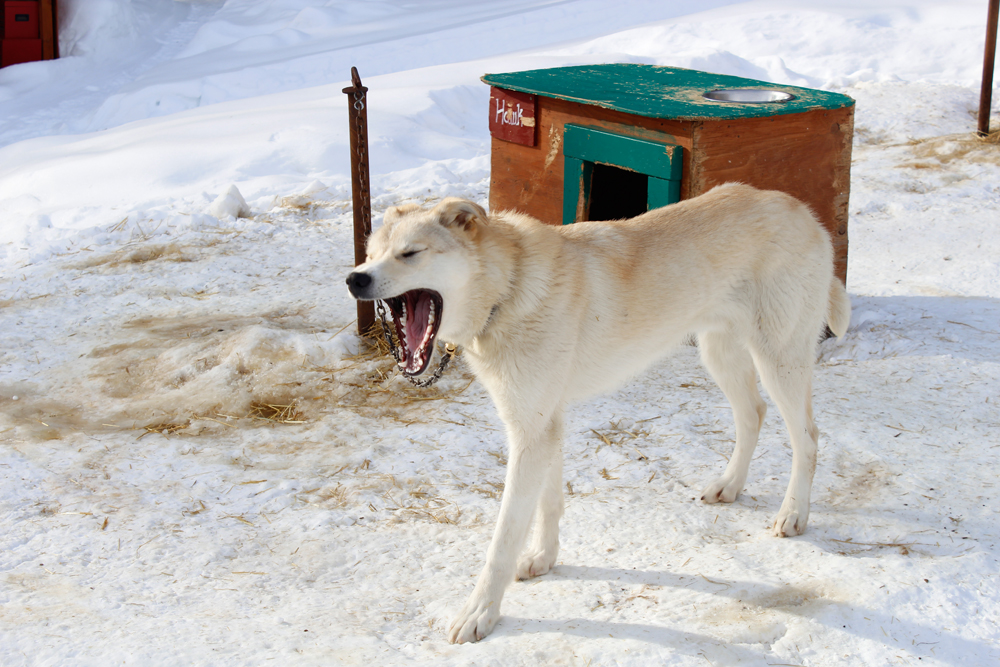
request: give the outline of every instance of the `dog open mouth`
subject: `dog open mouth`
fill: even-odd
[[[399,355],[399,365],[403,373],[410,376],[420,375],[428,366],[433,352],[435,340],[440,326],[443,307],[443,300],[440,294],[432,290],[416,289],[391,298],[384,299],[391,312],[400,346]]]

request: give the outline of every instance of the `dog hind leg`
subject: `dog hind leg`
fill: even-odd
[[[466,603],[453,620],[449,630],[449,640],[453,643],[462,643],[479,640],[491,632],[500,616],[500,605],[507,586],[513,581],[517,566],[517,559],[523,547],[545,482],[556,457],[560,455],[560,447],[549,439],[555,430],[549,416],[549,425],[539,428],[529,429],[522,425],[507,428],[510,445],[507,473],[497,525],[486,558],[486,562]]]
[[[754,350],[753,357],[765,388],[779,409],[788,430],[792,451],[792,470],[785,497],[773,526],[775,536],[784,537],[798,535],[804,532],[808,521],[811,488],[816,466],[818,431],[814,422],[811,401],[811,383],[814,351],[804,344],[792,349],[787,349],[776,355],[760,349]]]
[[[730,336],[720,333],[704,333],[697,338],[703,362],[727,398],[734,412],[736,442],[734,450],[723,475],[715,480],[706,487],[701,498],[705,503],[733,502],[743,488],[746,480],[750,461],[758,441],[759,432],[766,413],[766,406],[757,389],[757,377],[750,353],[737,341]]]
[[[518,561],[517,579],[526,579],[547,573],[556,562],[559,549],[559,521],[564,511],[564,503],[562,483],[562,458],[561,447],[563,439],[561,412],[553,417],[550,427],[549,440],[558,448],[549,466],[535,513],[533,537],[528,548]]]

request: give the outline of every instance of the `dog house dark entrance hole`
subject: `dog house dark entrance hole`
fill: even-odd
[[[647,176],[611,165],[595,164],[592,173],[590,203],[586,219],[596,221],[603,221],[630,218],[647,212]]]

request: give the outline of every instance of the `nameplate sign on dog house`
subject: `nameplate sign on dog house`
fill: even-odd
[[[536,95],[491,87],[489,128],[492,136],[498,139],[528,146],[534,146],[536,142],[535,137]]]

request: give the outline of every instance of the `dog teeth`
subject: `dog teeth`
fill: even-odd
[[[420,370],[431,356],[432,352],[429,348],[434,335],[439,313],[435,302],[431,299],[427,305],[426,317],[427,317],[423,335],[417,340],[412,341],[413,346],[407,354],[406,333],[408,328],[415,329],[416,322],[409,323],[408,301],[404,298],[400,303],[399,327],[397,333],[403,353],[402,358],[398,363],[399,368],[408,373],[414,373]],[[415,337],[418,331],[410,330],[411,337]]]

